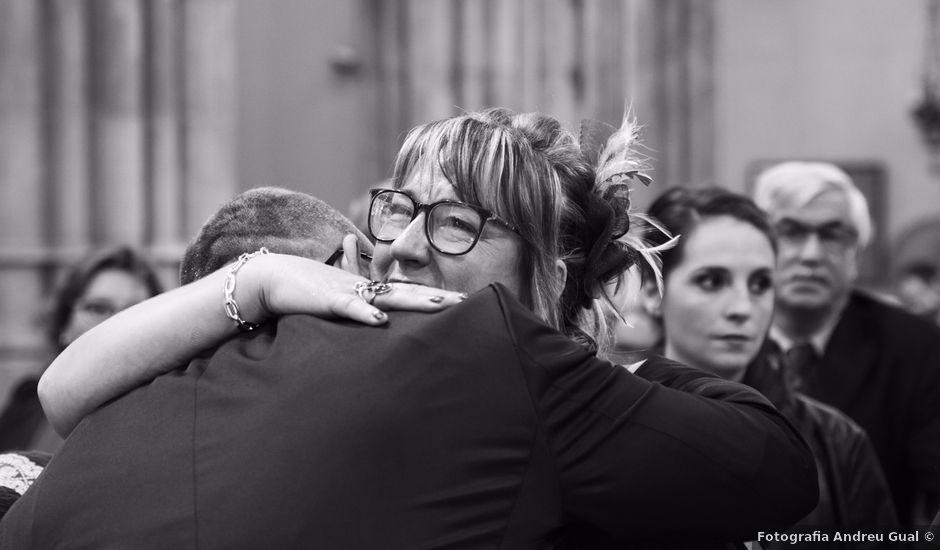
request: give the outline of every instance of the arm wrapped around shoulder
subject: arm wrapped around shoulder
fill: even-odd
[[[667,362],[657,365],[653,372],[659,380],[682,389],[674,389],[641,378],[622,367],[602,360],[518,310],[508,312],[509,327],[520,353],[533,401],[543,424],[550,450],[556,461],[566,512],[579,523],[596,527],[618,541],[717,541],[754,540],[758,531],[783,530],[813,510],[818,498],[817,473],[812,453],[798,433],[763,396],[748,387],[714,377],[702,371]]]

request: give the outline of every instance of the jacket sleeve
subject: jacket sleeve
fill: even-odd
[[[907,451],[920,493],[916,498],[921,508],[914,511],[915,519],[921,522],[927,522],[940,507],[940,438],[940,346],[936,338],[940,336],[940,332],[933,330],[933,338],[921,345],[925,348],[918,356],[918,375],[913,392],[911,411],[909,446]]]
[[[508,302],[504,305],[507,321],[549,449],[555,459],[566,512],[575,520],[597,527],[618,540],[753,540],[757,531],[780,530],[795,523],[815,506],[818,492],[814,459],[802,439],[768,402],[754,391],[698,371],[675,368],[673,380],[697,389],[698,394],[675,390],[644,380],[624,368],[599,359],[565,337],[542,324],[522,308]]]
[[[846,489],[845,505],[848,527],[867,530],[874,528],[886,530],[896,528],[899,524],[889,489],[876,454],[867,435],[861,428],[854,426],[857,431],[844,435],[845,447],[842,472]]]

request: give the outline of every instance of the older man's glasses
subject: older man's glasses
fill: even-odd
[[[812,235],[816,235],[822,247],[831,251],[840,251],[858,243],[858,233],[855,229],[840,222],[833,222],[816,226],[807,224],[791,219],[784,219],[776,224],[775,229],[780,240],[786,242],[799,245],[804,244]]]
[[[460,255],[468,253],[477,243],[487,223],[492,221],[501,225],[512,231],[517,232],[514,226],[484,208],[452,200],[445,200],[427,204],[419,203],[404,191],[389,189],[373,189],[368,226],[371,234],[379,242],[389,243],[398,238],[422,211],[426,212],[424,228],[428,240],[432,247],[439,252],[450,255]]]

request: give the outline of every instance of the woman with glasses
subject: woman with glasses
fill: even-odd
[[[644,285],[643,309],[660,323],[662,346],[659,351],[667,358],[701,368],[732,380],[743,381],[763,392],[801,432],[814,452],[819,476],[820,498],[814,510],[796,525],[803,532],[822,529],[827,532],[890,529],[898,523],[884,476],[866,432],[841,412],[795,391],[786,375],[788,366],[778,347],[768,337],[774,306],[777,238],[765,214],[749,198],[717,187],[675,188],[664,192],[651,204],[649,212],[670,234],[681,236],[677,246],[662,252],[662,296],[650,280]],[[651,242],[664,242],[669,237],[658,231],[651,233]],[[765,544],[767,548],[785,548],[788,542]]]
[[[229,314],[243,327],[268,317],[296,312],[349,318],[377,326],[388,320],[382,309],[402,308],[435,311],[463,301],[467,295],[499,282],[545,323],[591,347],[606,348],[608,338],[603,309],[607,285],[618,278],[641,254],[620,240],[629,227],[627,181],[644,178],[631,148],[635,130],[628,124],[612,135],[602,151],[590,151],[584,136],[581,144],[554,119],[540,114],[494,110],[454,117],[415,128],[406,139],[396,161],[392,188],[373,190],[368,227],[376,241],[370,280],[299,257],[263,254],[239,265],[238,280],[229,297],[238,304]],[[43,391],[51,416],[66,433],[94,407],[237,333],[237,328],[219,310],[224,269],[130,312],[67,349],[44,380]],[[706,405],[711,414],[695,419],[667,407],[658,414],[679,414],[674,426],[685,433],[696,432],[694,447],[706,445],[712,453],[711,438],[752,438],[761,449],[778,449],[755,463],[742,463],[738,454],[719,446],[719,459],[744,491],[767,488],[767,506],[753,506],[712,494],[717,509],[735,508],[736,521],[713,525],[696,506],[696,518],[672,518],[699,488],[690,485],[652,500],[648,511],[664,523],[693,523],[709,531],[683,535],[711,539],[753,529],[757,517],[781,526],[803,514],[809,496],[815,493],[803,445],[763,400],[745,388],[675,366],[661,365],[653,372],[640,373],[699,394],[680,397]],[[353,264],[358,251],[354,237],[344,239],[344,265]],[[90,375],[92,363],[108,373],[77,379],[76,369]],[[669,459],[699,464],[697,452]],[[630,510],[613,513],[629,526]],[[149,335],[144,347],[134,335],[138,330]],[[665,449],[636,449],[653,457]]]
[[[121,310],[160,293],[162,286],[152,266],[131,248],[121,246],[100,251],[90,255],[71,267],[53,297],[46,322],[46,339],[49,350],[57,354],[83,333]],[[18,449],[54,450],[62,442],[46,422],[37,394],[38,378],[30,377],[14,388],[9,402],[0,416],[0,451]]]

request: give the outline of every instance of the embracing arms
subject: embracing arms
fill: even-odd
[[[509,329],[524,358],[526,379],[558,469],[566,512],[581,523],[591,525],[619,541],[655,540],[712,541],[754,540],[757,531],[784,530],[812,510],[819,496],[814,456],[799,434],[764,397],[751,388],[663,359],[647,362],[634,374],[624,368],[598,359],[530,318],[517,308],[509,316]]]
[[[60,435],[67,436],[86,415],[107,401],[170,370],[184,365],[195,356],[237,334],[239,330],[223,311],[223,285],[228,271],[226,267],[202,279],[147,300],[113,316],[77,339],[53,361],[39,382],[39,396],[49,421]],[[420,311],[437,311],[460,301],[462,295],[437,289],[395,284],[394,291],[376,298],[375,306],[368,304],[354,293],[353,286],[366,278],[315,261],[295,256],[268,254],[249,260],[238,272],[234,295],[242,318],[256,323],[278,315],[304,313],[324,317],[346,318],[372,325],[383,324],[387,319],[381,309],[406,309]]]

